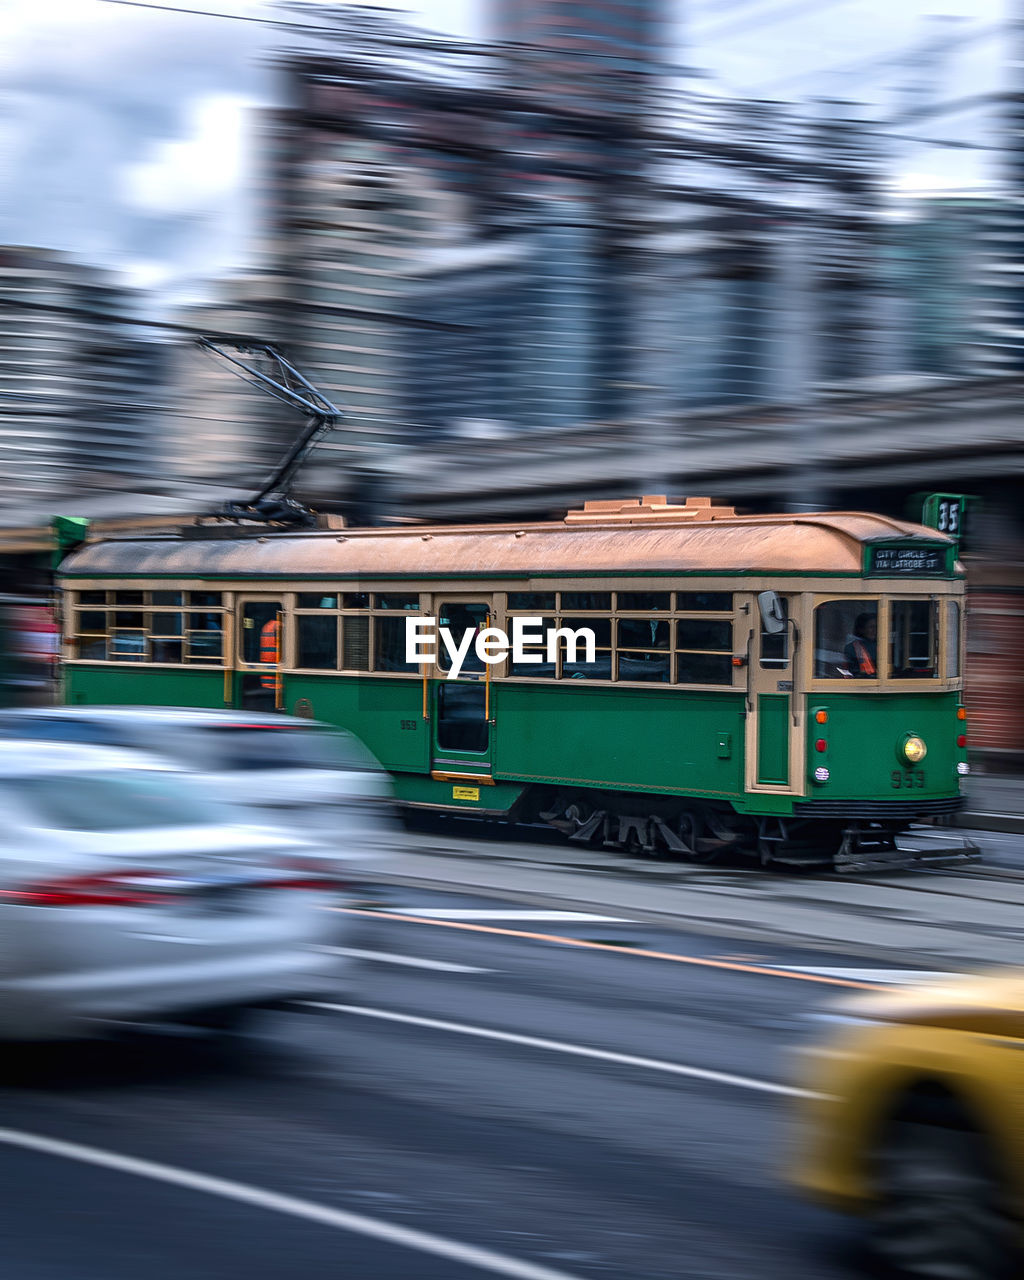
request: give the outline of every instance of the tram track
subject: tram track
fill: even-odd
[[[727,889],[762,884],[776,891],[790,889],[798,892],[802,885],[827,884],[868,887],[948,897],[963,896],[960,885],[1024,885],[1024,868],[986,867],[975,862],[966,865],[941,867],[932,865],[906,866],[872,875],[821,870],[797,872],[742,865],[738,860],[725,864],[696,864],[663,858],[641,858],[617,855],[611,850],[594,849],[588,858],[583,851],[566,847],[559,839],[544,839],[545,832],[522,827],[499,832],[487,830],[485,850],[480,848],[485,824],[479,823],[479,833],[446,833],[445,843],[418,844],[418,851],[458,861],[488,862],[498,860],[523,866],[540,865],[547,870],[580,873],[605,879],[620,878],[690,888]],[[1006,903],[1005,895],[994,891],[969,894],[974,901]],[[466,827],[476,826],[467,819]]]

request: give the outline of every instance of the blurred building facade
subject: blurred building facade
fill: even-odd
[[[188,338],[174,342],[169,349],[169,377],[171,404],[169,435],[170,477],[179,491],[193,490],[198,498],[205,490],[209,501],[222,492],[238,497],[256,488],[287,446],[295,427],[285,408],[239,376],[225,360],[200,349]],[[213,282],[210,301],[177,309],[173,322],[197,334],[228,335],[258,343],[266,341],[267,311],[272,299],[272,284],[256,272]]]
[[[106,273],[51,250],[22,247],[0,248],[0,470],[6,485],[1,501],[11,518],[31,518],[38,507],[72,491],[86,474],[92,487],[114,491],[134,488],[162,462],[159,417],[165,411],[163,347],[140,327],[135,296]]]
[[[785,113],[689,102],[687,120],[667,121],[655,92],[663,82],[657,34],[667,6],[536,2],[495,10],[506,45],[451,54],[443,41],[412,42],[402,27],[363,14],[350,41],[351,15],[336,11],[340,46],[291,52],[283,61],[290,105],[271,120],[265,144],[269,261],[292,308],[275,333],[350,414],[335,463],[335,500],[359,471],[390,470],[399,500],[409,457],[439,438],[525,436],[612,421],[650,422],[696,406],[802,401],[813,382],[888,373],[904,335],[890,332],[877,341],[882,296],[891,289],[873,156],[855,121],[800,120]],[[606,87],[619,83],[608,64],[622,22],[636,25],[631,71],[646,77],[628,102],[562,92],[565,77],[522,68],[523,51],[575,57]]]
[[[670,48],[672,0],[509,0],[489,0],[490,34],[508,47],[503,51],[520,87],[531,92],[624,111],[641,110],[665,69]]]

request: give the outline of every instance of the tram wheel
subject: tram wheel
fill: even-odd
[[[699,813],[687,809],[681,814],[678,823],[678,835],[689,850],[686,856],[692,861],[700,863],[711,863],[717,858],[722,849],[722,841],[710,840],[703,836],[706,826],[703,816]]]

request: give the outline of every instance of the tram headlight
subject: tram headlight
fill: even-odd
[[[830,773],[828,767],[820,766],[814,769],[814,780],[819,783],[825,783],[829,781]]]
[[[927,747],[923,739],[916,735],[910,734],[903,738],[898,753],[905,762],[911,765],[916,765],[922,762],[927,754]]]

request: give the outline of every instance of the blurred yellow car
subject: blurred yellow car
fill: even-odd
[[[804,1102],[794,1177],[801,1189],[823,1204],[865,1217],[872,1260],[894,1274],[938,1280],[997,1280],[1024,1275],[1024,972],[1007,970],[997,974],[934,979],[916,986],[849,997],[827,1019],[830,1035],[806,1053],[806,1087],[812,1096]]]

